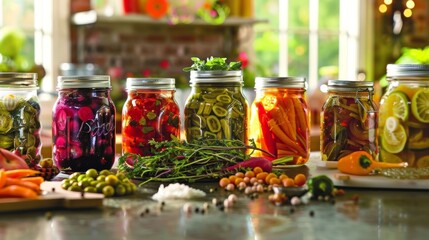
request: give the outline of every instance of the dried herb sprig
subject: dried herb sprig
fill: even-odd
[[[167,182],[165,181],[192,182],[200,180],[213,179],[218,178],[226,174],[224,169],[249,158],[253,151],[262,151],[269,154],[265,151],[256,147],[254,143],[247,145],[238,140],[225,140],[201,139],[190,143],[177,140],[158,142],[152,140],[150,143],[152,150],[153,156],[142,156],[135,154],[127,153],[120,157],[118,167],[120,171],[125,172],[130,178],[141,178],[146,180],[140,184],[144,184],[151,181]],[[248,154],[246,150],[251,150]]]

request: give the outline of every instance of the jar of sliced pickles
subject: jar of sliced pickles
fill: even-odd
[[[242,92],[243,79],[241,71],[191,71],[190,78],[191,88],[191,92],[186,102],[184,110],[184,117],[185,121],[184,128],[187,141],[197,140],[202,138],[207,139],[221,139],[240,140],[247,143],[248,139],[248,104]]]
[[[40,111],[41,110],[37,94],[37,73],[22,73],[2,72],[0,75],[0,148],[6,149],[22,157],[30,168],[35,167],[39,162],[41,158],[41,123],[39,119]]]
[[[128,78],[126,85],[128,96],[122,111],[122,153],[135,153],[144,156],[151,155],[151,146],[149,143],[150,140],[161,141],[172,140],[173,138],[180,139],[180,112],[179,107],[174,98],[175,88],[175,79],[171,78]]]
[[[115,157],[115,107],[110,97],[111,84],[109,76],[101,75],[93,76],[59,76],[57,85],[58,97],[53,107],[52,137],[53,139],[53,158],[56,165],[62,172],[83,172],[91,168],[99,170],[110,169],[114,163]]]
[[[310,149],[310,134],[309,113],[307,105],[306,88],[306,83],[305,78],[295,77],[257,77],[255,80],[255,86],[256,96],[251,108],[250,135],[250,139],[254,140],[257,147],[261,148],[272,154],[272,157],[261,152],[261,154],[268,158],[281,158],[290,157],[291,161],[286,164],[295,165],[305,164],[308,161]]]
[[[381,148],[380,153],[380,160],[387,162],[408,162],[408,166],[420,168],[425,167],[429,167],[429,65],[405,64],[389,64],[387,67],[387,78],[389,85],[380,102],[379,125],[379,136]]]
[[[320,143],[322,160],[337,161],[342,157],[354,151],[362,150],[366,151],[372,155],[374,159],[378,159],[378,141],[377,137],[378,117],[378,112],[377,107],[373,101],[373,82],[363,81],[328,80],[328,98],[323,107],[321,113],[321,130]]]

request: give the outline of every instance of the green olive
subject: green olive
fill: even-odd
[[[114,196],[115,192],[115,190],[112,186],[108,185],[106,186],[102,189],[102,193],[103,193],[105,197],[110,197]]]
[[[96,193],[97,192],[96,188],[92,186],[89,186],[84,188],[84,192]]]
[[[127,190],[125,186],[122,184],[120,184],[116,186],[115,189],[115,194],[118,196],[123,196],[127,194]]]
[[[94,179],[96,179],[98,177],[98,173],[96,169],[88,169],[85,174],[87,175],[85,176],[92,177]]]

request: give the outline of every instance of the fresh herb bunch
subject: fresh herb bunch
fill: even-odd
[[[226,140],[204,139],[196,140],[190,143],[189,142],[177,140],[157,142],[151,139],[150,143],[153,155],[151,156],[141,156],[137,154],[127,153],[120,157],[118,166],[119,170],[125,173],[131,178],[142,178],[146,180],[142,184],[152,181],[167,181],[194,182],[200,180],[219,178],[227,173],[224,169],[237,163],[248,159],[255,150],[264,151],[255,146],[253,141],[249,146],[238,140]],[[249,154],[245,154],[248,149],[252,150]]]
[[[197,57],[193,57],[190,59],[194,62],[190,67],[186,67],[182,70],[187,72],[192,71],[228,71],[241,70],[242,63],[240,61],[236,62],[230,62],[229,64],[226,62],[227,58],[213,57],[207,58],[207,61],[201,60]]]

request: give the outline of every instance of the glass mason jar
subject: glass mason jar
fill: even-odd
[[[161,141],[171,140],[174,138],[180,139],[180,112],[179,107],[174,98],[175,88],[175,79],[171,78],[127,78],[126,88],[128,93],[128,97],[123,107],[122,114],[122,153],[135,153],[144,156],[151,155],[151,147],[149,143],[150,140]]]
[[[377,140],[378,114],[377,107],[373,101],[373,82],[363,81],[328,80],[328,98],[322,108],[321,115],[321,126],[320,147],[322,160],[337,161],[342,157],[354,151],[362,150],[366,151],[374,157],[378,161],[378,138]]]
[[[407,64],[389,64],[387,67],[387,78],[389,85],[380,102],[379,123],[379,136],[381,148],[380,153],[380,160],[387,162],[408,162],[408,166],[420,168],[429,166],[429,65]]]
[[[58,98],[53,107],[52,138],[53,136],[53,157],[56,165],[62,172],[83,172],[91,168],[99,170],[110,169],[114,163],[115,157],[115,107],[110,97],[111,85],[109,76],[99,75],[93,76],[59,76],[57,86],[58,94]]]
[[[256,95],[251,107],[250,138],[254,140],[257,147],[261,148],[271,153],[273,157],[266,154],[262,153],[263,157],[272,158],[293,157],[293,161],[287,162],[287,164],[298,165],[306,163],[309,159],[310,147],[310,135],[309,112],[307,104],[306,87],[306,83],[305,78],[295,77],[257,77],[255,80],[255,87]]]
[[[41,109],[37,94],[37,73],[22,73],[2,72],[0,75],[0,147],[8,150],[23,158],[31,169],[38,164],[41,158],[41,147],[42,145],[40,136],[41,130],[41,124],[39,118]]]
[[[240,140],[247,144],[248,138],[248,114],[249,116],[248,104],[243,94],[242,90],[243,80],[241,71],[191,71],[190,78],[191,88],[191,92],[185,104],[184,113],[185,122],[184,127],[187,141],[197,140],[201,138],[208,139],[219,139]]]

